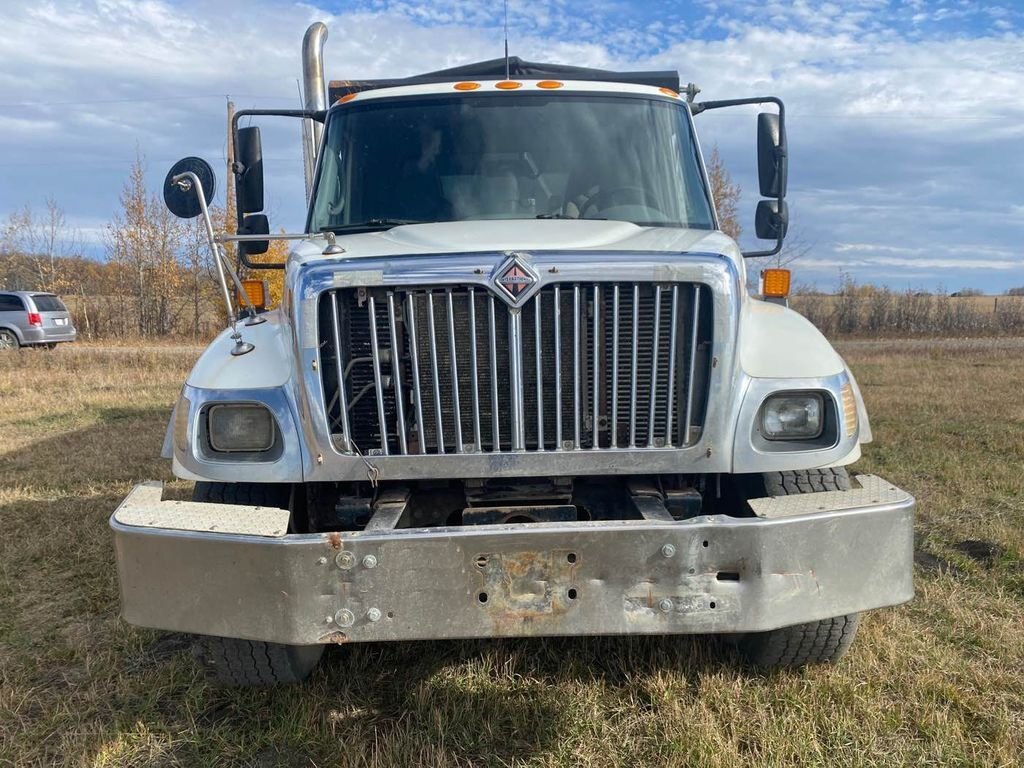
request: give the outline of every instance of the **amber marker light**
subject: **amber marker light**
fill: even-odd
[[[665,87],[661,87],[659,90],[664,94],[673,98],[679,98],[679,93],[672,89]]]
[[[495,87],[499,89],[506,90],[510,90],[517,89],[521,87],[522,83],[515,81],[505,80],[507,81],[501,81],[496,83]]]
[[[268,301],[268,286],[267,281],[256,279],[246,279],[241,281],[245,294],[254,308],[259,311],[266,309]],[[238,300],[240,304],[244,303],[239,295]]]
[[[762,293],[765,298],[787,298],[790,292],[791,272],[787,269],[777,268],[763,269],[761,273],[762,281]]]
[[[550,80],[543,80],[536,83],[538,88],[547,89],[555,89],[563,87],[563,83],[558,81]]]
[[[843,408],[843,418],[846,436],[851,437],[856,433],[858,425],[858,417],[855,397],[851,384],[848,382],[841,387],[841,393]]]
[[[337,100],[336,104],[341,104],[346,103],[356,98],[359,92],[350,92]]]
[[[453,85],[454,89],[458,91],[471,91],[480,88],[480,84],[476,82],[470,82],[460,82]]]

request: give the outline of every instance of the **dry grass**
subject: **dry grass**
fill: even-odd
[[[307,687],[256,692],[218,690],[203,683],[180,639],[120,624],[108,515],[133,482],[146,478],[172,479],[158,455],[168,411],[196,351],[73,349],[22,354],[0,361],[0,650],[0,765],[378,765],[1016,765],[1024,751],[1024,402],[1024,343],[1014,340],[972,343],[843,345],[869,401],[877,441],[860,464],[914,491],[920,499],[918,597],[907,606],[870,614],[850,657],[832,668],[763,675],[740,670],[728,650],[703,639],[667,638],[509,641],[374,645],[334,649]]]

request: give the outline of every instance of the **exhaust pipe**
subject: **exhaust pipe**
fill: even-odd
[[[324,73],[323,50],[328,34],[327,26],[321,22],[315,22],[307,30],[304,36],[302,47],[303,88],[304,108],[309,110],[321,111],[327,109],[326,81]],[[303,122],[303,148],[307,203],[311,197],[314,173],[318,151],[323,131],[323,124],[306,118]]]

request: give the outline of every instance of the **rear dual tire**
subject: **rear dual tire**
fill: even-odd
[[[300,683],[307,679],[317,665],[324,651],[323,645],[300,646],[212,636],[198,636],[194,642],[193,653],[208,680],[219,685],[235,687],[253,687]],[[193,501],[213,503],[287,507],[289,499],[288,485],[270,484],[197,482],[193,492]]]
[[[746,634],[739,639],[738,650],[747,662],[761,668],[788,668],[836,662],[847,653],[855,638],[859,623],[859,614],[850,614],[763,632]],[[851,489],[849,476],[844,466],[821,469],[768,473],[762,474],[763,492],[769,496],[781,496]]]

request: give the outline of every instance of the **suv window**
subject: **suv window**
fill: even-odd
[[[21,298],[17,296],[9,294],[0,294],[0,312],[11,311],[24,311],[25,307]]]
[[[66,307],[58,297],[46,294],[33,294],[32,298],[39,312],[67,312]]]

